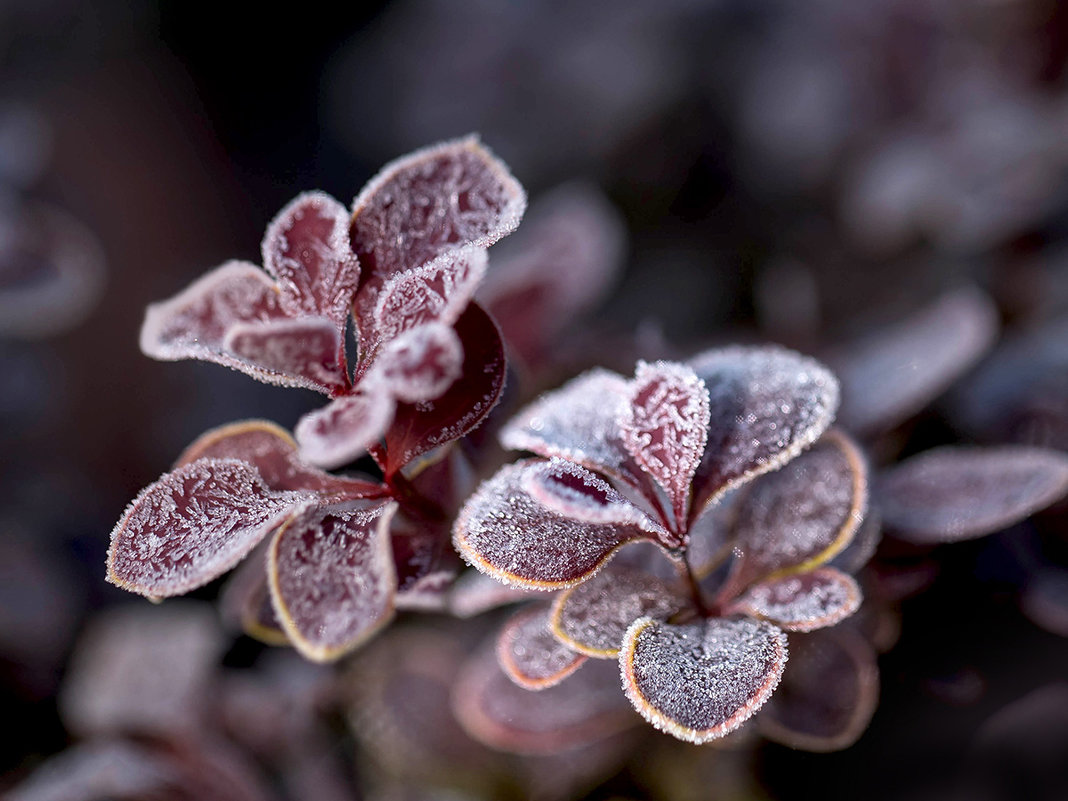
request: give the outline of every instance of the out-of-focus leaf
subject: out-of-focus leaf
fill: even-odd
[[[539,460],[526,460],[503,468],[493,477],[482,484],[461,509],[454,526],[453,541],[460,554],[477,568],[507,583],[543,589],[554,589],[568,587],[587,579],[601,567],[622,544],[638,539],[653,539],[659,532],[648,525],[612,523],[598,524],[580,521],[558,513],[539,502],[524,489],[524,477],[528,472],[545,470],[545,463]]]
[[[557,685],[538,692],[531,692],[520,687],[507,677],[500,667],[493,649],[481,649],[473,656],[456,681],[452,697],[454,713],[466,731],[477,740],[494,749],[528,755],[559,753],[604,739],[634,725],[637,721],[619,690],[617,669],[610,661],[592,661]]]
[[[550,623],[554,634],[574,650],[592,657],[613,659],[617,657],[625,634],[632,623],[642,616],[664,621],[689,606],[688,600],[663,580],[642,572],[612,564],[587,581],[559,594],[553,603]]]
[[[220,594],[219,602],[220,614],[226,625],[266,644],[278,646],[289,645],[289,641],[274,610],[270,595],[267,573],[267,562],[266,553],[269,543],[263,542],[238,566],[227,580]]]
[[[283,629],[301,654],[315,661],[331,661],[354,649],[387,623],[392,616],[396,579],[389,538],[389,522],[395,508],[390,502],[366,510],[325,512],[314,508],[279,530],[268,552],[271,597]]]
[[[383,387],[371,386],[355,393],[338,397],[327,405],[305,415],[296,425],[294,435],[299,445],[301,458],[309,463],[329,469],[346,464],[364,453],[382,438],[390,424],[396,408],[396,402]]]
[[[655,727],[687,742],[702,743],[724,736],[745,722],[769,697],[779,682],[787,657],[786,635],[772,624],[747,619],[732,620],[716,618],[674,626],[647,617],[636,620],[626,632],[619,658],[624,690],[634,707]]]
[[[731,611],[769,620],[787,631],[805,632],[833,625],[853,614],[860,606],[861,592],[856,582],[849,576],[831,567],[820,567],[812,571],[757,583],[739,597],[730,607]]]
[[[860,525],[848,545],[828,562],[829,566],[834,567],[848,574],[856,574],[862,567],[868,563],[875,554],[882,537],[882,519],[877,506],[869,501],[869,506]]]
[[[925,544],[966,540],[997,531],[1023,519],[1051,504],[1068,492],[1068,456],[1057,451],[1021,446],[978,447],[951,446],[929,450],[892,467],[881,475],[875,487],[875,494],[886,528],[902,539]]]
[[[419,267],[449,249],[469,245],[487,247],[516,228],[526,207],[525,193],[503,163],[497,159],[473,135],[423,149],[402,157],[387,165],[364,188],[354,201],[351,228],[351,241],[367,280],[381,281],[398,272]]]
[[[1048,631],[1063,637],[1068,637],[1068,570],[1051,567],[1045,567],[1030,578],[1020,599],[1021,609],[1030,620]]]
[[[873,649],[861,636],[843,625],[806,634],[790,636],[790,661],[778,689],[756,719],[756,723],[765,736],[790,747],[819,752],[836,751],[849,747],[861,736],[871,719],[877,704],[879,685],[878,669]]]
[[[776,472],[763,476],[740,496],[735,518],[734,547],[740,557],[734,566],[730,582],[731,589],[736,591],[757,580],[810,570],[834,557],[850,542],[862,519],[867,506],[867,470],[858,450],[844,434],[836,430],[828,433],[817,444]]]
[[[650,475],[669,497],[676,524],[680,528],[685,525],[691,481],[702,459],[708,434],[709,418],[709,396],[703,383],[687,366],[665,362],[650,364],[640,361],[630,391],[629,403],[619,420],[624,446],[638,465]]]
[[[967,287],[948,293],[917,313],[828,356],[828,363],[842,383],[842,406],[837,421],[849,430],[869,434],[892,428],[928,404],[977,361],[993,342],[998,329],[997,314],[988,298],[976,288]]]
[[[494,322],[477,304],[471,303],[455,324],[455,332],[462,346],[463,354],[462,374],[441,396],[414,404],[400,403],[384,436],[386,455],[382,468],[389,477],[421,455],[466,435],[478,426],[497,403],[503,390],[506,370],[503,347]]]
[[[538,604],[516,612],[500,631],[497,642],[498,661],[505,672],[516,684],[528,690],[542,690],[558,684],[581,667],[587,658],[566,645],[554,636],[549,624],[549,604]]]
[[[690,525],[687,536],[686,558],[695,575],[700,579],[708,577],[730,556],[735,532],[735,522],[739,504],[739,496],[745,493],[744,489],[722,495],[718,500],[706,507],[705,511]]]
[[[542,594],[537,590],[516,587],[505,584],[499,580],[476,569],[467,569],[451,586],[448,603],[448,610],[454,615],[461,618],[469,618],[502,606],[520,602]]]
[[[296,515],[315,504],[315,497],[307,492],[270,490],[250,463],[230,459],[201,459],[167,474],[138,494],[112,532],[108,560],[108,581],[154,599],[182,594],[205,584],[232,568],[261,540]]]
[[[704,456],[695,478],[690,512],[691,518],[697,518],[709,503],[731,488],[780,467],[814,442],[830,424],[838,404],[838,382],[830,372],[816,361],[778,347],[733,347],[701,353],[688,362],[707,387],[710,403],[710,425]]]

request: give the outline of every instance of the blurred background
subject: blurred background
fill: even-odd
[[[230,257],[257,261],[264,224],[297,192],[318,187],[347,203],[383,163],[416,147],[475,131],[509,166],[533,199],[565,181],[581,179],[599,187],[622,214],[630,240],[620,275],[585,324],[608,342],[630,338],[636,353],[687,353],[708,342],[766,339],[815,353],[915,311],[944,290],[975,284],[992,297],[1014,358],[990,380],[999,387],[1043,380],[1028,397],[1029,425],[992,423],[980,411],[1001,397],[988,384],[965,387],[894,435],[892,450],[906,454],[945,442],[1015,439],[1068,449],[1068,5],[1051,0],[592,0],[584,3],[417,0],[225,13],[215,3],[0,0],[0,597],[0,717],[18,737],[0,756],[0,789],[73,742],[56,700],[78,634],[106,607],[144,603],[103,582],[108,533],[127,503],[207,427],[262,416],[288,427],[320,401],[311,393],[269,387],[210,364],[160,364],[140,355],[136,340],[144,309]],[[766,744],[756,763],[758,785],[771,798],[939,798],[975,771],[975,732],[1006,705],[1065,677],[1068,639],[1032,622],[1018,607],[1019,590],[1036,563],[1068,564],[1064,510],[1002,536],[940,550],[929,588],[903,603],[900,642],[881,658],[882,700],[866,736],[848,750],[823,756]],[[234,639],[223,662],[240,668],[252,647]]]

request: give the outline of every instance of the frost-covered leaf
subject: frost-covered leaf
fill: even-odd
[[[322,496],[325,501],[335,502],[354,499],[380,497],[385,490],[382,485],[369,481],[330,474],[301,461],[297,454],[297,444],[285,430],[270,421],[262,420],[247,420],[221,426],[204,433],[183,452],[175,464],[176,468],[203,458],[229,458],[242,460],[254,465],[269,488],[276,490],[306,490]]]
[[[363,353],[368,354],[380,343],[390,341],[404,332],[422,325],[435,322],[447,326],[453,325],[465,309],[486,272],[487,254],[484,249],[476,247],[465,247],[448,251],[420,267],[396,274],[386,281],[377,297],[371,321],[360,320]],[[362,332],[369,328],[373,336],[369,342]]]
[[[636,719],[619,690],[617,669],[611,662],[593,660],[559,684],[538,692],[524,690],[505,675],[492,648],[485,648],[476,652],[458,677],[452,697],[454,713],[468,734],[491,748],[526,755],[559,753],[603,739],[633,725]]]
[[[861,595],[859,587],[853,578],[831,567],[820,567],[810,572],[786,576],[755,584],[731,604],[730,611],[770,620],[787,631],[806,632],[833,625],[851,615],[860,607]]]
[[[596,304],[614,283],[621,269],[625,238],[624,226],[619,214],[595,186],[580,184],[567,184],[552,190],[533,203],[517,232],[494,249],[493,263],[479,296],[501,327],[506,342],[525,362],[530,363],[543,357],[554,338],[582,312]]]
[[[738,727],[763,705],[778,684],[787,658],[786,635],[772,624],[748,619],[729,620],[715,618],[688,624],[671,625],[647,617],[636,620],[626,632],[619,658],[624,690],[636,709],[657,728],[685,741],[703,743],[725,735]]]
[[[550,624],[555,635],[574,650],[592,657],[613,659],[618,656],[624,634],[635,620],[642,617],[664,620],[690,606],[688,600],[663,580],[639,571],[621,567],[613,563],[589,580],[559,594],[553,602]]]
[[[477,304],[471,303],[463,313],[454,328],[463,349],[463,371],[449,389],[436,398],[413,404],[398,403],[393,421],[385,433],[386,458],[382,464],[384,472],[389,476],[425,453],[462,437],[476,428],[497,403],[503,390],[506,370],[503,346],[494,322]]]
[[[248,325],[288,319],[281,307],[277,287],[261,269],[247,262],[231,261],[203,276],[177,295],[165,301],[149,305],[140,333],[140,348],[146,355],[162,360],[202,359],[236,369],[267,383],[307,388],[330,394],[332,385],[325,385],[315,376],[284,373],[257,364],[227,349],[226,338],[232,327],[238,324]]]
[[[351,228],[351,242],[366,276],[381,280],[401,271],[419,267],[449,249],[467,245],[486,247],[517,228],[526,206],[525,192],[503,163],[496,159],[473,135],[465,138],[446,142],[414,152],[386,165],[365,187],[354,201]]]
[[[573,379],[559,389],[547,393],[518,413],[501,431],[500,440],[504,447],[516,450],[526,450],[545,457],[559,457],[579,464],[592,470],[626,478],[632,483],[638,483],[633,474],[639,469],[634,465],[621,439],[618,421],[628,404],[629,382],[620,375],[601,368],[595,368]]]
[[[690,517],[698,516],[708,503],[727,490],[759,475],[777,469],[817,439],[832,421],[838,402],[838,384],[834,376],[816,361],[778,347],[733,347],[701,353],[688,362],[704,383],[710,395],[710,426],[704,455],[694,480]]]
[[[502,606],[520,602],[542,594],[537,590],[510,586],[476,569],[468,569],[461,574],[451,587],[448,603],[448,610],[454,615],[461,618],[469,618]]]
[[[267,552],[269,541],[259,545],[233,572],[224,585],[219,598],[220,615],[226,625],[268,645],[288,645],[289,641],[274,610],[270,595],[267,571]]]
[[[294,433],[300,449],[300,457],[309,463],[329,469],[343,465],[362,455],[383,437],[393,417],[396,406],[395,401],[383,388],[372,385],[353,394],[338,397],[327,405],[305,415],[296,425]]]
[[[619,420],[623,444],[635,462],[645,470],[668,495],[677,526],[684,526],[691,482],[704,453],[709,423],[709,397],[704,385],[692,370],[684,365],[665,362],[651,364],[640,362],[630,387],[629,402]]]
[[[865,513],[868,495],[865,464],[857,449],[844,434],[834,429],[806,452],[775,472],[762,477],[748,488],[738,500],[734,533],[734,552],[739,555],[730,580],[730,588],[736,592],[757,580],[810,570],[834,557],[851,541]]]
[[[977,537],[1000,530],[1046,507],[1068,492],[1068,456],[1053,450],[1020,446],[974,447],[950,447],[926,451],[891,468],[879,477],[875,491],[885,526],[900,538],[919,543],[953,542]]]
[[[542,690],[558,684],[573,673],[586,662],[587,657],[574,651],[554,636],[549,624],[549,604],[538,604],[523,609],[513,615],[500,632],[497,642],[497,656],[501,666],[511,680],[527,690]]]
[[[322,192],[307,192],[298,196],[285,207],[267,227],[262,244],[263,267],[278,280],[280,305],[290,317],[323,316],[331,321],[337,333],[343,332],[360,276],[360,267],[348,238],[349,215],[344,205]]]
[[[989,299],[977,289],[965,288],[948,293],[914,315],[828,356],[828,362],[842,383],[842,406],[838,420],[847,429],[861,433],[873,433],[890,428],[912,415],[944,391],[988,349],[997,334],[997,313]]]
[[[50,336],[70,329],[81,323],[99,299],[104,276],[104,257],[99,241],[89,229],[61,209],[41,202],[9,204],[0,197],[0,334],[25,338]]]
[[[366,510],[326,512],[314,508],[278,531],[268,553],[272,600],[285,632],[301,654],[315,661],[331,661],[354,649],[392,618],[396,580],[389,540],[389,523],[395,507],[387,503]]]
[[[272,374],[303,377],[333,393],[346,388],[347,382],[338,355],[341,344],[339,331],[333,322],[323,317],[305,317],[291,320],[285,319],[251,322],[236,322],[227,329],[222,344],[222,351]]]
[[[264,537],[315,502],[310,493],[271,491],[250,464],[232,459],[202,459],[172,471],[138,494],[112,532],[108,560],[108,580],[116,585],[150,597],[165,597],[182,594],[209,582],[230,569]]]
[[[622,544],[637,539],[650,539],[664,534],[635,524],[598,524],[579,521],[556,512],[540,503],[524,489],[524,477],[528,472],[545,470],[543,461],[527,460],[503,468],[494,476],[482,484],[461,509],[454,526],[453,541],[459,553],[475,567],[508,583],[542,589],[557,589],[577,584],[596,572]]]
[[[766,737],[791,747],[816,752],[837,751],[848,747],[857,741],[869,723],[876,707],[879,689],[879,674],[874,651],[869,643],[848,627],[839,626],[807,634],[790,636],[790,663],[777,690],[755,722]]]
[[[445,324],[432,322],[408,329],[391,340],[383,347],[372,369],[364,378],[363,386],[372,381],[379,384],[400,401],[409,404],[432,400],[442,395],[462,374],[464,361],[463,345],[454,330]]]

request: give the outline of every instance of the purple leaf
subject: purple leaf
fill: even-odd
[[[891,428],[918,411],[941,393],[988,349],[997,334],[997,313],[985,295],[973,288],[964,288],[947,294],[912,316],[829,356],[827,360],[841,381],[843,400],[838,422],[850,430],[868,434]]]
[[[657,728],[685,741],[703,743],[725,735],[740,726],[767,700],[779,682],[787,657],[786,635],[771,624],[747,619],[711,619],[683,625],[672,625],[641,617],[626,632],[619,658],[624,690],[636,709]]]
[[[1040,569],[1028,580],[1020,599],[1021,610],[1033,622],[1047,631],[1062,637],[1068,637],[1068,570],[1047,566]]]
[[[848,545],[828,562],[828,565],[851,575],[858,573],[872,558],[875,554],[882,537],[882,519],[878,509],[875,505],[869,502],[869,506],[861,523]]]
[[[816,752],[830,752],[847,748],[858,740],[867,727],[876,708],[879,690],[879,674],[874,652],[869,642],[847,627],[835,627],[801,635],[790,635],[790,663],[776,692],[755,720],[762,733],[768,738],[793,748]]]
[[[562,458],[595,471],[626,479],[633,484],[640,484],[634,473],[640,469],[633,464],[620,436],[618,421],[628,405],[629,382],[618,374],[596,367],[570,381],[562,387],[546,394],[522,410],[501,430],[500,441],[506,448],[530,451],[541,456]]]
[[[523,609],[513,615],[500,632],[497,642],[497,653],[499,664],[511,680],[524,689],[539,691],[558,684],[573,673],[587,661],[587,657],[576,652],[555,637],[549,626],[549,605],[538,604]]]
[[[690,606],[689,602],[661,579],[613,564],[590,579],[557,595],[553,603],[550,625],[557,638],[579,653],[598,658],[614,659],[618,656],[623,638],[631,624],[641,616],[663,621]]]
[[[292,320],[285,319],[251,322],[236,322],[227,329],[222,344],[222,351],[271,374],[303,377],[333,395],[347,388],[347,379],[339,366],[338,353],[340,346],[340,335],[334,323],[323,317],[306,317]]]
[[[739,496],[746,491],[742,489],[723,495],[706,509],[690,526],[687,533],[686,558],[697,579],[704,579],[713,573],[731,555],[735,532],[735,524],[739,506]]]
[[[343,332],[360,276],[360,267],[348,239],[349,215],[345,207],[333,198],[321,192],[309,192],[300,195],[288,204],[267,227],[262,244],[263,268],[278,280],[280,305],[289,317],[324,316],[332,322],[336,333]]]
[[[503,347],[494,322],[477,304],[471,303],[456,323],[455,331],[462,345],[463,357],[462,373],[447,391],[438,397],[415,404],[399,403],[393,421],[385,434],[386,457],[381,463],[387,476],[391,476],[419,456],[468,434],[479,425],[497,403],[504,386],[505,366]]]
[[[839,431],[833,429],[809,450],[776,472],[762,477],[739,498],[735,521],[734,546],[740,557],[735,564],[724,596],[740,590],[755,581],[808,571],[826,562],[845,548],[855,534],[867,507],[866,467],[856,447]]]
[[[491,748],[526,755],[559,753],[603,739],[633,725],[636,719],[620,693],[615,666],[611,662],[593,661],[557,685],[538,692],[531,692],[518,686],[504,674],[492,649],[482,649],[476,653],[462,671],[454,687],[453,710],[464,729],[473,737]]]
[[[439,397],[462,375],[464,359],[463,345],[453,329],[441,323],[428,323],[407,330],[388,342],[380,351],[378,360],[364,378],[362,385],[367,386],[372,382],[379,384],[400,401],[409,404],[432,400]]]
[[[449,611],[458,618],[470,618],[499,607],[520,602],[541,594],[538,590],[534,590],[510,586],[476,569],[468,569],[452,584],[448,605]]]
[[[425,324],[435,322],[450,326],[456,322],[468,304],[486,272],[487,254],[483,248],[465,247],[446,252],[420,267],[396,274],[386,281],[377,296],[372,319],[368,321],[360,320],[361,330],[369,326],[373,334],[373,342],[361,337],[361,358],[372,358],[371,354],[382,343],[390,341],[404,332]]]
[[[309,659],[322,662],[334,660],[354,649],[385,625],[392,616],[396,580],[389,540],[389,525],[395,506],[388,503],[361,510],[325,512],[314,508],[278,531],[268,553],[272,600],[284,630],[298,651]]]
[[[637,524],[598,524],[579,521],[556,512],[540,503],[524,489],[527,473],[546,470],[546,463],[540,460],[527,460],[505,467],[479,487],[460,511],[454,527],[454,544],[462,556],[474,566],[507,583],[539,589],[556,589],[574,585],[588,578],[600,568],[621,545],[636,539],[652,539],[663,533]]]
[[[369,481],[332,475],[303,462],[297,457],[297,444],[286,431],[270,421],[260,420],[248,420],[222,426],[204,433],[182,453],[175,465],[176,468],[204,458],[222,459],[227,458],[242,460],[254,465],[269,488],[275,490],[306,490],[323,496],[324,501],[337,502],[359,498],[381,497],[385,491],[382,485]]]
[[[876,495],[886,528],[903,539],[922,544],[959,541],[979,537],[1005,528],[1048,506],[1068,492],[1068,455],[1052,450],[1019,446],[994,447],[945,447],[926,451],[891,468],[881,475],[876,486]]]
[[[351,229],[352,244],[367,278],[383,280],[398,272],[419,267],[447,250],[467,245],[486,247],[517,228],[526,206],[525,192],[503,164],[490,153],[473,135],[422,149],[390,163],[369,182],[354,201]]]
[[[629,403],[619,418],[623,444],[637,464],[650,475],[669,497],[677,526],[684,527],[691,481],[704,453],[709,423],[709,396],[702,381],[687,366],[665,362],[651,364],[639,362],[630,390]]]
[[[395,401],[384,388],[372,385],[362,391],[336,398],[327,405],[305,415],[297,424],[294,431],[296,440],[299,444],[301,458],[309,463],[330,469],[348,463],[363,454],[383,437],[393,417],[396,406]]]
[[[202,459],[169,472],[139,494],[112,532],[108,561],[108,581],[126,589],[154,598],[179,595],[205,584],[232,568],[263,538],[315,502],[310,493],[271,491],[254,467],[244,462],[230,459]]]
[[[852,577],[830,567],[819,567],[812,571],[758,583],[741,595],[729,608],[729,613],[740,613],[769,620],[787,631],[806,632],[833,625],[850,616],[859,608],[861,600],[860,588]]]
[[[734,347],[702,353],[688,362],[707,387],[710,401],[710,427],[703,459],[695,477],[690,515],[695,518],[722,493],[759,475],[779,468],[817,439],[831,422],[838,402],[838,384],[833,375],[816,361],[777,347]]]
[[[289,640],[282,628],[271,601],[267,574],[266,555],[268,542],[258,546],[237,568],[231,575],[220,593],[219,604],[221,617],[228,626],[268,645],[289,645]]]

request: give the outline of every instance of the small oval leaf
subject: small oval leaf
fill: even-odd
[[[497,656],[503,670],[518,685],[528,690],[542,690],[558,684],[577,670],[587,660],[586,656],[577,653],[554,636],[549,624],[549,608],[547,604],[539,604],[518,611],[502,628],[497,641]]]
[[[462,375],[464,359],[463,346],[453,329],[441,323],[427,323],[405,331],[387,343],[382,349],[373,367],[365,376],[362,385],[367,386],[372,381],[381,385],[392,395],[402,402],[411,404],[438,398]]]
[[[294,433],[300,448],[300,457],[309,463],[329,469],[341,466],[362,455],[382,438],[394,415],[395,402],[385,390],[373,385],[350,395],[341,396],[325,406],[307,414],[297,423]]]
[[[807,632],[834,625],[857,611],[861,601],[861,590],[853,578],[833,568],[821,567],[810,572],[788,576],[756,584],[740,596],[728,609],[733,613],[740,613],[769,620],[787,631]]]

